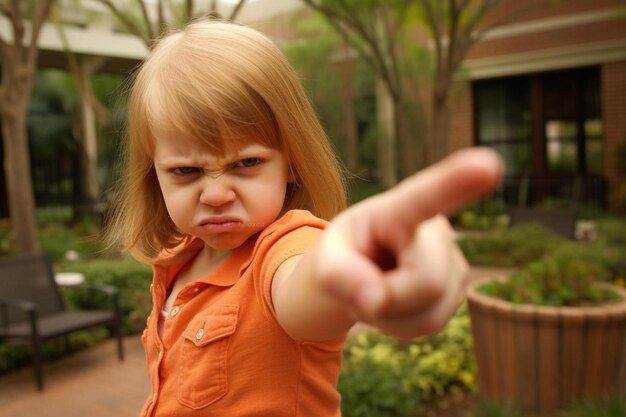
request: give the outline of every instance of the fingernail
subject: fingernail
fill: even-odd
[[[376,286],[369,286],[365,286],[365,287],[361,289],[357,295],[357,303],[360,310],[368,316],[375,316],[378,312],[384,300],[384,294],[382,290]]]

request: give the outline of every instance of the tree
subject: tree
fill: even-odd
[[[453,80],[470,48],[483,34],[478,30],[478,26],[488,11],[499,0],[468,0],[464,1],[452,0],[415,0],[423,11],[425,24],[431,35],[434,45],[435,64],[432,81],[431,98],[431,119],[429,133],[427,140],[427,161],[433,162],[443,157],[447,152],[447,146],[451,117],[451,91]]]
[[[3,144],[5,153],[4,166],[6,177],[12,231],[18,253],[34,253],[39,250],[35,217],[35,206],[30,169],[30,161],[26,123],[29,101],[32,91],[34,75],[37,68],[38,50],[37,43],[42,26],[48,15],[53,0],[39,0],[28,5],[19,0],[12,0],[0,2],[0,11],[8,20],[12,30],[12,39],[0,37],[0,51],[2,58],[2,81],[0,87],[0,111],[2,123]],[[31,9],[28,18],[30,25],[26,25],[25,9]]]
[[[62,23],[59,18],[57,9],[53,7],[50,16],[55,26],[63,47],[67,60],[69,70],[73,77],[81,99],[74,106],[75,121],[74,132],[80,155],[79,162],[79,181],[80,188],[79,199],[75,201],[73,213],[74,220],[80,220],[84,215],[91,216],[97,215],[101,191],[100,182],[98,178],[98,143],[96,131],[97,121],[104,122],[109,118],[109,111],[98,99],[94,93],[91,79],[93,75],[106,60],[104,57],[94,56],[77,55],[72,52]]]
[[[435,63],[432,78],[431,103],[429,134],[427,138],[427,160],[432,163],[444,157],[447,153],[451,116],[451,93],[455,75],[458,73],[471,47],[493,29],[510,22],[531,11],[552,4],[554,0],[543,0],[514,2],[499,0],[414,0],[422,12],[424,25],[430,33],[434,46],[434,59]],[[491,14],[504,2],[510,10],[495,16]]]
[[[108,7],[129,32],[139,37],[146,45],[150,49],[159,36],[171,27],[178,27],[198,16],[212,16],[218,18],[226,18],[231,21],[235,20],[242,8],[246,0],[239,0],[227,18],[219,13],[218,0],[211,0],[206,10],[200,9],[194,0],[175,1],[171,0],[159,0],[155,1],[143,0],[134,0],[137,9],[126,7],[128,0],[97,0]],[[150,4],[154,4],[151,9]]]
[[[384,133],[379,142],[379,156],[389,163],[395,156],[385,154],[389,149],[393,150],[393,138],[398,138],[401,176],[409,172],[414,153],[410,151],[419,145],[410,141],[406,131],[406,119],[408,111],[403,91],[403,75],[399,68],[400,57],[399,44],[407,22],[406,16],[416,16],[411,12],[416,11],[418,19],[430,34],[434,46],[433,69],[431,77],[430,120],[422,150],[423,162],[432,163],[446,156],[451,117],[451,98],[454,81],[471,47],[493,29],[532,11],[558,2],[551,0],[537,0],[526,2],[518,2],[497,0],[364,0],[303,0],[307,5],[323,14],[337,31],[373,69],[378,79],[378,98],[379,126]],[[387,186],[392,175],[387,165],[382,183]],[[393,113],[394,124],[389,123]],[[499,9],[502,4],[507,6]]]
[[[395,185],[399,176],[407,176],[417,169],[417,155],[415,138],[411,138],[406,130],[407,116],[404,111],[405,99],[403,88],[403,79],[400,68],[400,43],[404,34],[404,19],[411,4],[411,0],[303,0],[308,6],[322,14],[339,34],[373,70],[377,80],[377,115],[379,134],[378,150],[380,183],[384,186],[389,187]]]

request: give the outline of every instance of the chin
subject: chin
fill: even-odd
[[[219,236],[215,237],[204,239],[206,245],[215,250],[222,251],[233,250],[239,247],[244,244],[248,237],[236,236]]]

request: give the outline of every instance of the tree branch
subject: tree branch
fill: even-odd
[[[81,65],[76,55],[72,52],[65,32],[63,26],[54,13],[52,13],[51,18],[61,40],[64,52],[68,61],[68,65],[71,72],[75,78],[77,87],[81,96],[91,105],[99,119],[104,121],[108,120],[110,113],[108,109],[100,102],[93,92],[89,79],[85,77],[85,73],[89,74],[94,72],[95,69],[100,66],[105,59],[104,57],[94,65],[89,66],[83,62],[83,67],[85,71],[81,70]]]
[[[11,20],[13,19],[12,11],[8,8],[6,6],[4,3],[0,3],[0,14],[6,15],[8,19]]]
[[[427,20],[430,26],[431,32],[435,46],[435,52],[436,64],[439,69],[441,66],[441,59],[443,55],[443,34],[442,21],[438,19],[432,6],[429,0],[420,0],[420,4],[421,4],[426,16],[426,20]]]
[[[343,26],[344,24],[349,26],[344,20],[343,16],[342,16],[332,9],[318,3],[315,3],[314,0],[302,0],[311,8],[325,16],[328,22],[337,32],[344,41],[356,50],[359,55],[375,72],[379,72],[380,64],[376,59],[371,52],[366,50],[359,42],[352,38],[350,31]]]
[[[27,66],[34,69],[38,53],[38,41],[41,30],[45,21],[49,14],[50,8],[54,0],[41,0],[37,4],[40,6],[34,11],[34,15],[31,21],[31,39],[27,54]]]
[[[151,41],[151,29],[147,21],[147,28],[148,34],[146,35],[142,29],[131,19],[123,12],[110,0],[99,0],[100,3],[108,7],[111,12],[119,19],[130,32],[141,39],[147,47],[150,47]],[[142,0],[136,0],[141,4],[143,5]]]
[[[453,71],[453,64],[452,60],[453,56],[453,52],[456,48],[463,31],[460,21],[463,10],[458,8],[456,0],[448,0],[449,4],[448,19],[448,41],[445,59],[447,72]]]
[[[142,18],[143,18],[145,28],[146,28],[147,35],[142,37],[149,48],[152,44],[156,36],[149,14],[146,5],[143,0],[136,0],[140,9]],[[139,33],[137,33],[140,37]]]
[[[191,21],[193,14],[194,5],[194,1],[192,0],[186,0],[185,5],[185,17],[187,22]]]
[[[380,38],[378,27],[379,22],[374,21],[375,29],[373,38],[365,28],[366,22],[358,20],[356,14],[344,0],[337,0],[338,4],[343,10],[345,14],[343,15],[335,13],[337,17],[342,19],[344,23],[354,31],[368,46],[371,52],[373,62],[377,63],[373,68],[378,70],[382,77],[389,85],[392,89],[393,86],[390,73],[390,69],[384,54],[380,48],[383,41]],[[326,9],[332,12],[328,6]],[[319,5],[320,8],[325,6]],[[376,16],[374,16],[374,20],[376,20]]]
[[[157,7],[158,22],[157,23],[157,31],[158,33],[162,33],[164,32],[166,28],[166,24],[164,14],[164,10],[163,1],[165,0],[158,0]]]
[[[387,51],[386,57],[389,61],[388,66],[390,86],[391,93],[397,97],[401,94],[401,82],[399,70],[399,66],[397,60],[397,38],[394,34],[394,30],[397,28],[398,22],[393,19],[389,11],[387,2],[382,2],[381,15],[385,31]]]
[[[230,21],[234,21],[240,12],[246,0],[240,0],[231,13],[229,19]]]

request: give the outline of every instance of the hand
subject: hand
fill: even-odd
[[[412,337],[434,333],[444,326],[464,299],[468,265],[455,242],[453,231],[444,216],[494,189],[502,175],[502,162],[494,152],[486,149],[474,148],[457,152],[444,160],[410,177],[392,189],[353,206],[335,218],[322,239],[318,254],[318,278],[323,287],[352,311],[355,319],[374,325],[386,333],[399,337]]]

